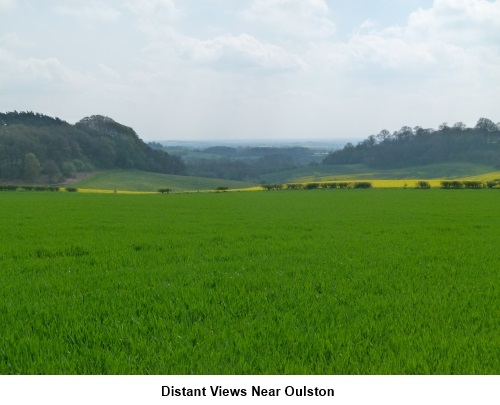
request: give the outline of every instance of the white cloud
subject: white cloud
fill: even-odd
[[[242,34],[237,36],[229,35],[219,36],[213,39],[207,40],[203,40],[186,37],[179,38],[179,42],[181,55],[188,57],[196,63],[212,65],[224,70],[237,70],[249,68],[259,68],[267,70],[293,70],[305,68],[304,62],[297,56],[276,45],[261,42],[252,36],[247,34]]]
[[[7,10],[12,8],[16,5],[17,1],[18,0],[0,0],[0,12],[4,10]]]
[[[375,67],[385,69],[398,70],[423,71],[428,68],[438,68],[442,70],[460,70],[474,65],[478,68],[487,60],[494,61],[500,50],[500,2],[491,2],[483,0],[435,0],[432,8],[418,10],[410,15],[406,26],[393,26],[378,30],[375,23],[368,21],[346,42],[338,42],[317,45],[317,52],[323,52],[330,61],[330,65],[348,69],[355,68],[371,69]]]
[[[125,3],[129,10],[141,18],[156,20],[172,21],[173,20],[180,16],[180,11],[173,0],[130,0]]]
[[[33,90],[39,88],[56,87],[60,85],[69,86],[72,88],[85,85],[91,83],[91,78],[68,68],[56,58],[50,58],[42,59],[30,57],[28,58],[21,58],[6,50],[0,48],[0,87],[32,86]]]
[[[344,99],[340,110],[352,109],[362,111],[373,130],[386,126],[417,125],[437,126],[444,121],[461,121],[474,123],[478,116],[493,115],[500,87],[500,3],[481,0],[435,0],[432,7],[417,10],[410,14],[406,24],[382,27],[372,20],[361,25],[346,41],[320,41],[312,45],[305,59],[309,66],[314,66],[314,74],[328,86],[317,92],[335,100]]]
[[[83,24],[68,26],[68,18],[54,18],[53,9],[33,1],[23,0],[20,4],[32,6],[12,9],[0,35],[0,102],[7,110],[28,108],[70,119],[97,113],[128,122],[146,139],[273,136],[290,137],[365,136],[384,127],[395,129],[403,125],[438,126],[442,121],[474,123],[479,116],[490,116],[495,120],[500,89],[500,2],[481,0],[435,0],[432,6],[392,16],[387,21],[399,21],[398,25],[385,25],[368,11],[358,14],[358,3],[335,9],[331,0],[248,0],[239,3],[229,0],[132,0],[50,1],[61,6],[57,12],[82,20]],[[112,35],[88,35],[85,25],[114,21]],[[335,36],[334,18],[346,10],[357,14],[350,22],[338,20],[339,35]],[[395,4],[397,0],[377,0],[378,5]],[[0,10],[8,4],[14,5],[14,1],[0,0]]]
[[[410,15],[407,30],[407,34],[418,38],[438,40],[451,44],[456,44],[460,46],[467,46],[487,43],[494,44],[500,44],[500,3],[483,0],[435,0],[432,8],[418,10]]]
[[[325,0],[254,0],[250,8],[243,12],[243,16],[248,20],[254,22],[261,22],[270,26],[279,33],[306,39],[317,38],[325,38],[331,36],[335,31],[335,26],[330,18],[328,5]]]
[[[34,47],[34,43],[30,41],[19,38],[19,36],[15,33],[9,33],[5,35],[0,37],[0,46],[1,46],[14,49]]]
[[[98,66],[100,73],[105,77],[109,79],[115,80],[120,79],[120,74],[115,70],[104,64],[100,63]]]
[[[79,8],[74,8],[66,6],[60,6],[55,9],[56,13],[65,16],[75,17],[86,23],[109,23],[116,22],[120,17],[121,13],[116,9],[102,2],[98,2]]]
[[[147,35],[150,40],[160,40],[166,36],[164,35],[170,36],[173,30],[171,26],[175,21],[179,19],[182,13],[180,11],[173,0],[129,0],[124,3],[125,6],[137,20],[137,26],[142,33]]]

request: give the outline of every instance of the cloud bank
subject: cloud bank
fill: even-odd
[[[463,121],[472,126],[481,115],[497,120],[495,107],[500,88],[500,2],[483,0],[434,0],[429,7],[416,7],[411,13],[391,15],[392,25],[382,22],[373,17],[348,27],[340,19],[337,1],[313,0],[256,0],[238,3],[222,0],[211,0],[202,6],[193,0],[76,1],[69,4],[51,0],[44,9],[35,1],[0,0],[0,12],[7,17],[0,30],[0,110],[34,110],[75,120],[93,113],[106,114],[133,127],[146,139],[256,138],[309,138],[364,137],[385,127],[394,130],[404,125],[437,126],[444,121]],[[342,5],[354,14],[358,12],[354,2]],[[372,0],[381,6],[391,2]]]

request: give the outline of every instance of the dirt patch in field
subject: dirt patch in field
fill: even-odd
[[[84,173],[78,173],[75,177],[69,178],[64,179],[63,181],[58,183],[58,185],[62,186],[71,185],[90,177],[96,173],[92,172],[86,172]]]

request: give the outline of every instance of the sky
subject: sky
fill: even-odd
[[[481,116],[500,122],[500,0],[95,0],[0,0],[0,111],[35,111],[74,123],[89,115],[104,115],[133,128],[143,140],[199,140],[362,139],[386,129],[392,132],[404,126],[436,128],[443,123],[463,122],[473,127]]]

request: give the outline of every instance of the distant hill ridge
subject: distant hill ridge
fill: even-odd
[[[108,117],[97,115],[86,117],[72,125],[63,120],[32,112],[14,112],[0,113],[0,179],[30,182],[59,182],[68,177],[73,177],[79,172],[88,172],[105,169],[134,169],[169,174],[185,174],[186,170],[183,160],[162,150],[154,150],[141,140],[132,128],[120,124]]]
[[[323,160],[323,164],[328,165],[363,164],[373,168],[384,169],[392,169],[439,163],[465,162],[470,163],[489,164],[500,169],[500,123],[496,124],[488,118],[480,118],[474,128],[467,128],[461,121],[450,127],[446,124],[442,124],[438,130],[426,129],[419,127],[411,128],[406,126],[392,133],[384,129],[377,135],[372,135],[355,145],[349,143],[341,149],[331,153]]]
[[[460,122],[450,126],[444,123],[437,130],[406,126],[392,133],[383,129],[379,134],[370,136],[355,145],[348,143],[342,148],[330,153],[323,159],[323,155],[314,153],[306,147],[230,147],[223,144],[193,151],[191,155],[180,157],[179,151],[167,149],[162,145],[154,142],[146,144],[133,129],[102,115],[87,116],[73,125],[61,119],[30,111],[22,112],[13,111],[0,114],[0,181],[19,183],[60,183],[97,171],[123,169],[175,175],[206,177],[231,180],[244,180],[251,183],[267,181],[285,171],[303,172],[302,177],[318,171],[334,177],[345,172],[346,168],[365,167],[375,173],[417,167],[447,164],[469,163],[480,166],[487,166],[495,170],[500,169],[500,125],[486,118],[480,118],[475,127],[469,128]]]

